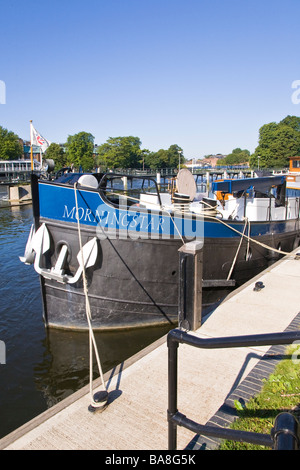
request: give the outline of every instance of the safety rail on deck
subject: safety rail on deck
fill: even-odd
[[[300,339],[300,331],[252,335],[228,337],[210,338],[200,338],[196,336],[179,329],[169,331],[167,340],[168,350],[168,442],[169,450],[174,450],[177,446],[177,426],[182,426],[196,433],[201,435],[224,439],[245,442],[270,447],[276,450],[299,450],[300,446],[299,433],[299,424],[295,417],[289,413],[280,413],[276,418],[272,431],[270,435],[258,433],[234,430],[229,428],[223,428],[218,426],[204,425],[199,424],[188,418],[177,410],[177,387],[178,369],[177,364],[179,343],[184,343],[198,348],[207,349],[259,346],[290,344]]]

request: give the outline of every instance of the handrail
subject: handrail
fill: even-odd
[[[219,438],[248,442],[280,449],[284,445],[288,448],[299,448],[299,443],[297,433],[298,423],[293,416],[291,420],[278,416],[278,419],[272,431],[271,435],[241,431],[218,427],[203,425],[196,423],[178,411],[177,407],[178,351],[179,344],[182,343],[195,347],[205,349],[229,348],[236,347],[258,346],[290,344],[295,341],[300,340],[300,331],[274,333],[213,338],[200,338],[196,336],[179,329],[174,329],[169,332],[167,337],[168,355],[168,442],[169,451],[177,448],[177,426],[182,426],[198,434],[206,435]],[[291,428],[287,429],[286,422]]]
[[[105,173],[101,178],[98,187],[100,191],[103,198],[111,203],[111,201],[107,197],[105,192],[109,189],[106,187],[108,180],[113,181],[113,179],[119,179],[125,177],[131,180],[139,180],[143,181],[142,188],[135,188],[138,189],[144,189],[144,181],[147,180],[152,182],[156,192],[157,193],[153,192],[154,195],[157,195],[160,207],[162,206],[162,204],[158,184],[154,177],[147,175],[130,175],[114,173]],[[123,191],[124,194],[128,193],[129,190],[124,189],[120,190],[121,195]]]

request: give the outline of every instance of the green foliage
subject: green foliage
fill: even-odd
[[[146,150],[141,150],[141,140],[137,137],[129,136],[127,137],[111,137],[103,144],[98,147],[97,164],[105,166],[108,168],[137,168],[141,167],[144,157],[148,151]]]
[[[0,160],[13,160],[21,158],[23,155],[23,148],[21,144],[18,136],[12,132],[0,126]]]
[[[97,164],[109,168],[142,168],[142,167],[154,169],[163,168],[177,168],[179,161],[179,151],[182,152],[182,149],[176,144],[171,145],[168,150],[161,149],[156,152],[151,152],[146,149],[141,149],[141,140],[137,137],[129,136],[127,137],[111,137],[103,144],[98,147],[98,154],[96,160]],[[184,164],[184,158],[181,154],[181,164]]]
[[[246,163],[248,162],[250,158],[250,154],[249,150],[245,149],[243,150],[239,148],[235,148],[232,152],[218,162],[218,165],[236,165]]]
[[[295,116],[291,116],[289,115],[281,121],[281,124],[286,125],[290,127],[299,132],[300,132],[300,118]]]
[[[153,169],[168,168],[178,168],[179,164],[183,167],[185,160],[182,150],[177,144],[173,144],[167,149],[160,149],[156,152],[152,152],[146,149],[141,149],[141,140],[137,137],[132,136],[122,137],[109,137],[107,141],[98,147],[98,153],[94,158],[94,135],[83,131],[73,135],[69,135],[65,145],[66,153],[59,144],[52,143],[45,153],[45,157],[54,160],[57,169],[67,165],[72,165],[76,168],[81,168],[86,171],[100,165],[105,168],[149,168]],[[259,130],[259,142],[252,156],[247,149],[235,148],[225,159],[219,160],[218,165],[234,165],[249,162],[252,168],[283,168],[288,166],[290,157],[300,155],[300,117],[288,115],[278,123],[272,122],[263,125]],[[0,126],[0,160],[5,160],[23,158],[23,149],[18,136],[12,132]]]
[[[299,421],[300,379],[299,360],[294,358],[299,356],[299,343],[288,347],[286,351],[286,358],[279,363],[272,374],[267,379],[263,379],[263,384],[261,392],[255,397],[250,399],[245,405],[237,400],[233,403],[238,413],[238,418],[232,423],[231,428],[246,431],[266,434],[270,435],[276,416],[283,411],[292,413]],[[223,441],[219,450],[257,450],[270,449],[265,447],[244,442],[227,441]]]
[[[92,134],[82,131],[72,136],[68,135],[67,143],[65,144],[66,150],[66,162],[69,166],[73,164],[76,168],[82,167],[85,171],[93,169],[94,165],[93,153],[94,149],[94,137]]]
[[[289,158],[300,154],[300,118],[295,116],[288,116],[278,123],[274,122],[269,123],[262,126],[259,131],[259,144],[250,159],[250,166],[253,168],[257,168],[259,163],[259,168],[280,168],[287,167],[289,163]]]
[[[55,163],[55,168],[58,169],[62,168],[62,167],[66,166],[66,155],[63,149],[59,144],[55,143],[51,143],[51,144],[47,149],[45,153],[45,158],[48,159],[52,159]]]
[[[165,168],[177,168],[179,164],[179,152],[183,151],[178,145],[174,144],[169,147],[168,150],[161,149],[156,152],[152,152],[147,155],[145,159],[145,162],[148,167],[152,169]],[[185,159],[181,152],[180,159],[180,164],[182,165],[184,163]]]
[[[238,400],[234,400],[234,405],[237,411],[243,411],[245,409],[245,405]]]

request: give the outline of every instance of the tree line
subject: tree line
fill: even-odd
[[[185,162],[182,148],[176,144],[171,145],[168,149],[161,149],[155,152],[143,148],[139,137],[130,136],[122,137],[109,137],[106,142],[98,146],[94,144],[94,136],[90,133],[82,131],[76,134],[68,136],[67,141],[63,146],[57,143],[52,143],[45,152],[44,158],[53,159],[57,169],[67,166],[72,166],[76,168],[81,168],[86,171],[99,167],[104,170],[118,168],[156,169],[161,168],[176,168]],[[263,125],[259,130],[258,144],[253,154],[246,149],[236,148],[225,158],[219,160],[219,165],[232,165],[244,163],[249,163],[251,168],[283,168],[288,166],[289,158],[300,154],[300,117],[289,115],[278,123],[274,122]],[[0,126],[0,160],[9,160],[23,158],[23,149],[20,138],[14,133]]]
[[[251,168],[283,168],[288,167],[290,157],[300,155],[300,117],[288,115],[278,123],[274,122],[263,125],[259,130],[259,135],[258,144],[252,155],[248,150],[243,150],[239,148],[234,149],[226,158],[222,159],[217,163],[220,165],[229,165],[245,163],[247,162]]]
[[[46,158],[53,159],[57,167],[70,166],[81,167],[85,170],[90,170],[96,167],[104,169],[125,168],[135,168],[140,169],[153,168],[173,168],[178,166],[179,154],[183,150],[176,144],[170,146],[168,150],[162,149],[156,152],[152,152],[146,149],[141,148],[141,140],[137,137],[132,136],[120,137],[109,137],[106,142],[96,147],[94,145],[94,138],[90,133],[84,132],[79,133],[69,137],[63,149],[59,144],[52,143],[44,154]]]
[[[94,146],[94,136],[90,133],[83,131],[73,135],[69,135],[65,144],[51,143],[43,155],[44,159],[52,159],[55,163],[55,168],[57,169],[69,166],[77,168],[81,168],[86,171],[99,167],[103,169],[126,168],[154,169],[157,168],[177,168],[179,161],[179,156],[181,164],[185,161],[183,154],[182,148],[175,144],[171,145],[168,149],[161,149],[156,152],[141,148],[142,144],[140,139],[134,136],[118,137],[109,137],[106,142],[98,146]],[[14,133],[0,126],[0,160],[11,160],[23,158],[23,147],[21,143],[21,139]]]

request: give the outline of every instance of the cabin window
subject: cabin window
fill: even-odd
[[[293,160],[292,165],[293,168],[300,168],[300,160]]]
[[[149,194],[158,195],[158,188],[154,180],[155,179],[144,177],[134,177],[130,176],[124,177],[113,175],[106,175],[101,181],[100,188],[107,199],[113,204],[117,206],[126,204],[128,207],[139,203],[141,194]]]

